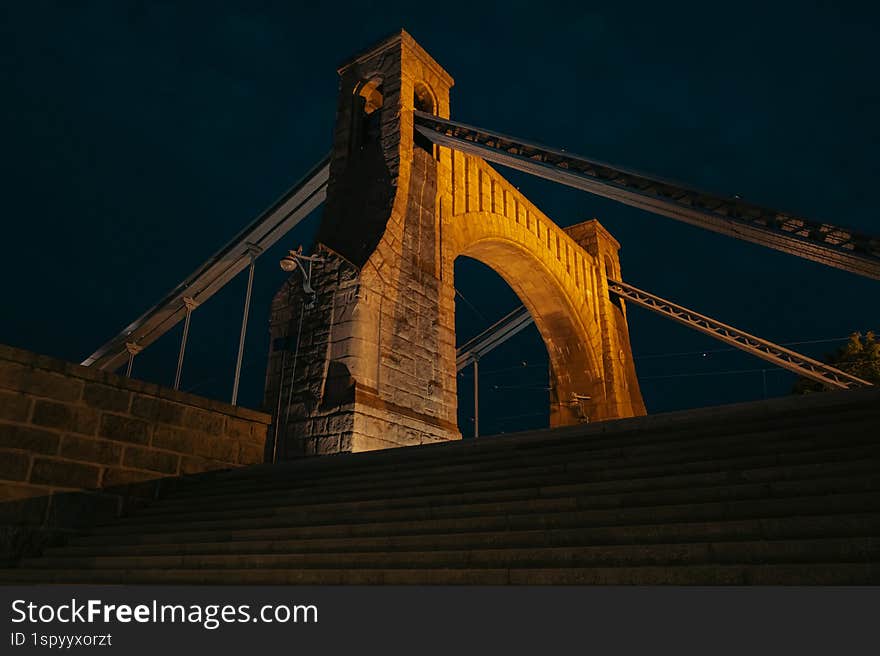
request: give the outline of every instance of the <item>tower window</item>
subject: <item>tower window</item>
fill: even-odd
[[[354,110],[352,116],[352,130],[350,145],[352,152],[363,150],[366,145],[379,138],[381,121],[381,112],[377,111],[383,106],[383,99],[382,79],[377,77],[360,84],[355,90],[354,99]]]
[[[426,113],[435,114],[436,104],[432,93],[428,87],[420,82],[415,84],[414,89],[413,108]],[[428,138],[424,136],[416,130],[414,134],[414,142],[415,146],[433,155],[433,144]]]

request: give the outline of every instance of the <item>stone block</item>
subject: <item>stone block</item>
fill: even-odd
[[[239,447],[239,452],[238,463],[243,465],[256,464],[264,462],[264,447],[262,444],[250,443],[241,443]]]
[[[83,400],[87,406],[99,409],[123,413],[128,411],[131,401],[132,394],[129,391],[93,382],[86,382],[83,392]]]
[[[155,426],[152,441],[152,446],[185,454],[189,454],[194,453],[196,440],[193,432],[185,429],[168,426],[162,424]]]
[[[351,452],[359,452],[392,448],[400,446],[394,443],[377,438],[355,433],[351,437]]]
[[[21,453],[2,449],[0,452],[0,480],[15,481],[23,481],[27,479],[30,462],[30,456],[25,453]]]
[[[43,426],[76,433],[91,435],[96,432],[99,419],[99,412],[95,409],[40,399],[36,401],[33,412],[32,423],[39,426]]]
[[[24,392],[35,396],[46,397],[61,401],[75,401],[79,399],[82,392],[83,382],[79,380],[70,378],[48,371],[33,368],[16,362],[0,361],[0,388]]]
[[[236,462],[238,458],[238,451],[239,445],[237,441],[226,439],[220,436],[200,434],[194,438],[194,454],[216,460],[232,463]]]
[[[226,425],[225,434],[228,438],[247,441],[251,441],[253,439],[251,422],[244,421],[230,417],[226,421]]]
[[[270,426],[269,424],[263,424],[261,423],[253,425],[252,430],[253,432],[251,441],[263,447],[269,434]]]
[[[23,393],[0,390],[0,420],[26,422],[28,418],[31,404],[31,399]]]
[[[172,453],[133,446],[126,447],[122,466],[153,471],[162,473],[173,474],[177,473],[180,456]]]
[[[128,493],[128,486],[143,482],[151,482],[160,476],[156,473],[128,469],[112,468],[108,468],[104,473],[102,483],[104,489],[108,489],[112,491],[115,488],[126,487],[126,490],[119,490],[120,493]]]
[[[131,413],[133,416],[157,422],[176,425],[182,425],[186,408],[185,406],[166,399],[146,396],[135,396],[132,402],[131,409]]]
[[[204,432],[218,435],[222,434],[224,425],[224,416],[218,413],[211,412],[192,407],[187,407],[183,417],[182,426]]]
[[[101,418],[99,433],[100,435],[109,439],[140,444],[148,444],[150,440],[152,426],[147,422],[142,420],[124,416],[105,413]]]
[[[57,452],[60,439],[60,434],[51,431],[25,426],[9,424],[0,424],[0,448],[6,448],[19,449],[34,453],[50,455]]]
[[[315,455],[323,455],[336,453],[340,453],[340,441],[339,436],[328,436],[324,437],[318,437],[315,442]]]
[[[99,482],[100,468],[96,466],[51,458],[38,457],[34,461],[30,477],[31,483],[62,487],[87,489],[96,488]]]
[[[65,458],[92,463],[108,465],[120,464],[124,447],[121,444],[101,439],[94,439],[72,435],[65,435],[62,440],[59,455]]]

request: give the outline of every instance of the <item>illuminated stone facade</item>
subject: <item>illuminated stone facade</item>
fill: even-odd
[[[413,135],[413,108],[448,117],[452,78],[404,31],[339,68],[340,92],[327,202],[317,239],[311,284],[315,295],[305,292],[300,271],[295,272],[274,298],[271,322],[272,342],[264,405],[278,415],[279,458],[367,450],[458,439],[457,417],[453,264],[460,254],[480,260],[499,273],[528,307],[548,349],[551,368],[551,426],[645,414],[633,366],[623,303],[609,299],[605,275],[620,276],[617,242],[594,220],[562,230],[481,159],[432,145]]]

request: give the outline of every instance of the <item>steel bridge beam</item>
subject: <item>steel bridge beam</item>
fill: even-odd
[[[608,278],[609,291],[630,302],[653,311],[682,324],[711,336],[725,343],[800,375],[835,388],[846,389],[872,386],[869,382],[786,348],[755,336],[622,282]]]
[[[465,343],[457,349],[457,371],[460,371],[512,337],[528,326],[532,324],[533,320],[527,309],[522,305],[485,330]]]
[[[609,291],[630,302],[653,311],[723,342],[802,376],[837,389],[848,389],[872,386],[869,382],[786,348],[755,336],[622,282],[608,278]],[[519,307],[501,320],[469,341],[457,350],[457,367],[459,371],[475,360],[489,352],[533,322],[532,318],[525,307]]]
[[[301,180],[226,245],[204,263],[158,303],[129,325],[115,337],[103,345],[80,364],[113,371],[126,362],[129,356],[126,344],[135,344],[142,349],[157,339],[186,317],[188,313],[185,297],[201,305],[239,273],[250,266],[255,253],[259,254],[266,251],[324,201],[329,177],[329,156],[327,156]]]
[[[816,221],[745,202],[738,198],[728,198],[695,190],[682,185],[493,132],[415,111],[416,130],[436,144],[481,157],[494,162],[654,213],[870,278],[880,279],[880,239],[826,223]]]

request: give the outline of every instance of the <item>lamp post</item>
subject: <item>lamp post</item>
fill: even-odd
[[[280,265],[281,269],[286,272],[291,273],[298,269],[302,270],[303,280],[303,289],[310,299],[306,306],[310,308],[316,294],[311,285],[312,267],[313,263],[318,262],[323,262],[324,259],[316,255],[307,256],[302,253],[302,246],[299,246],[297,250],[290,250],[288,255],[281,260]]]

